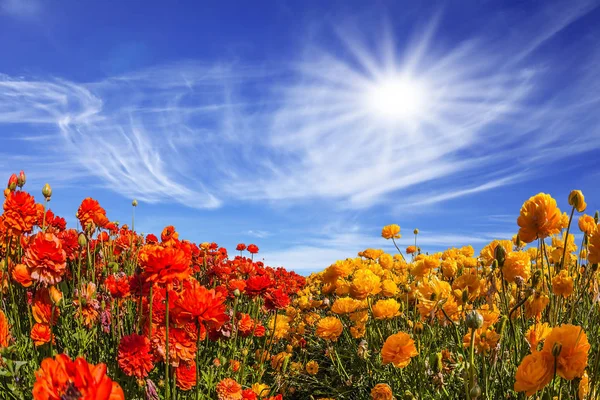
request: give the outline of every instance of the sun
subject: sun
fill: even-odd
[[[403,76],[380,79],[370,85],[365,94],[365,105],[369,112],[381,119],[395,121],[407,120],[412,121],[419,118],[423,113],[426,107],[427,89],[425,84],[414,78]]]

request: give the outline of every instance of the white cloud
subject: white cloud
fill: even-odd
[[[38,16],[42,9],[41,3],[37,0],[0,0],[0,14],[5,14],[16,18],[25,19],[30,19]]]

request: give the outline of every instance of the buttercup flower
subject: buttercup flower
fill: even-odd
[[[557,206],[556,202],[549,194],[539,193],[528,200],[524,203],[521,209],[520,215],[517,220],[519,227],[519,236],[522,241],[526,243],[530,243],[539,238],[545,238],[551,235],[559,233],[562,227],[562,215],[560,210]]]
[[[387,364],[392,363],[399,368],[405,368],[410,362],[412,357],[414,357],[418,355],[414,342],[409,335],[403,332],[398,333],[390,336],[386,339],[381,351],[382,361],[384,365]]]
[[[554,327],[546,339],[542,351],[551,355],[555,345],[559,345],[561,349],[556,361],[557,367],[557,374],[567,380],[573,380],[574,378],[583,376],[587,363],[590,346],[587,336],[581,327],[569,324],[565,324],[558,327]]]
[[[514,385],[514,390],[518,392],[525,392],[525,396],[530,396],[542,389],[552,380],[553,374],[553,363],[554,361],[552,355],[546,352],[537,352],[537,351],[523,358],[516,372],[516,381]]]
[[[391,389],[389,385],[381,383],[375,386],[371,391],[371,399],[374,400],[393,400],[393,394]]]
[[[400,230],[400,226],[399,226],[395,224],[391,224],[391,225],[384,226],[382,230],[382,237],[389,240],[393,238],[396,239],[400,238],[402,236],[399,234]]]

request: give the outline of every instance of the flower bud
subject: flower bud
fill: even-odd
[[[10,191],[14,191],[16,188],[18,183],[18,179],[16,174],[13,173],[10,177],[8,183],[7,187]]]
[[[17,186],[18,184],[19,188],[22,188],[26,182],[26,176],[24,172],[24,171],[21,170],[18,177],[17,182]]]
[[[138,202],[135,198],[132,202],[132,206],[135,207],[137,207],[138,203]]]
[[[239,297],[241,294],[240,290],[238,289],[240,288],[236,288],[233,292],[233,293],[235,297]]]
[[[596,211],[595,214],[594,219],[596,224],[598,224],[600,217],[600,215],[598,211]]]
[[[406,400],[414,400],[415,398],[412,393],[408,390],[406,390],[403,395],[403,399]]]
[[[434,353],[430,354],[429,358],[429,362],[430,366],[435,373],[437,373],[441,371],[443,367],[442,358],[442,354],[443,353],[439,352],[438,353]]]
[[[50,200],[50,199],[52,195],[52,190],[49,184],[47,183],[43,186],[42,193],[46,200]]]
[[[8,188],[7,187],[4,191],[4,194],[5,198],[8,197],[8,196],[11,192],[12,191]]]
[[[532,277],[532,287],[535,288],[536,288],[541,281],[542,275],[541,269],[540,271],[539,269],[535,271]]]
[[[248,353],[248,349],[247,348],[243,348],[241,351],[242,356],[246,357]]]
[[[414,324],[414,326],[413,330],[416,335],[419,335],[423,333],[424,328],[422,323],[420,322],[418,322]]]
[[[467,327],[474,330],[481,328],[484,322],[483,317],[480,313],[474,310],[469,312],[466,316],[465,322]]]
[[[585,203],[585,199],[583,193],[579,190],[573,190],[569,195],[568,199],[569,205],[573,206],[578,212],[582,212],[586,210],[587,204]]]
[[[503,267],[506,257],[506,251],[503,246],[499,245],[497,245],[494,251],[495,260],[497,260],[499,267]]]
[[[555,342],[552,349],[552,354],[555,358],[559,356],[562,350],[562,344],[559,342]]]
[[[482,391],[479,385],[475,384],[471,389],[470,392],[470,396],[472,400],[475,400],[481,396]]]
[[[419,229],[414,229],[413,233],[416,235],[420,234],[419,233]]]
[[[51,286],[49,289],[50,298],[54,305],[59,305],[61,300],[62,300],[63,296],[62,292],[54,286]]]
[[[78,243],[80,247],[85,247],[87,244],[87,239],[85,235],[86,234],[80,233],[78,237]]]
[[[469,298],[469,294],[467,289],[464,289],[462,292],[461,299],[463,304],[469,303],[468,302]]]

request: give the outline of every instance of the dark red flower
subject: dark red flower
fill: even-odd
[[[255,254],[258,253],[259,249],[255,244],[252,244],[248,245],[247,249],[251,254]]]

